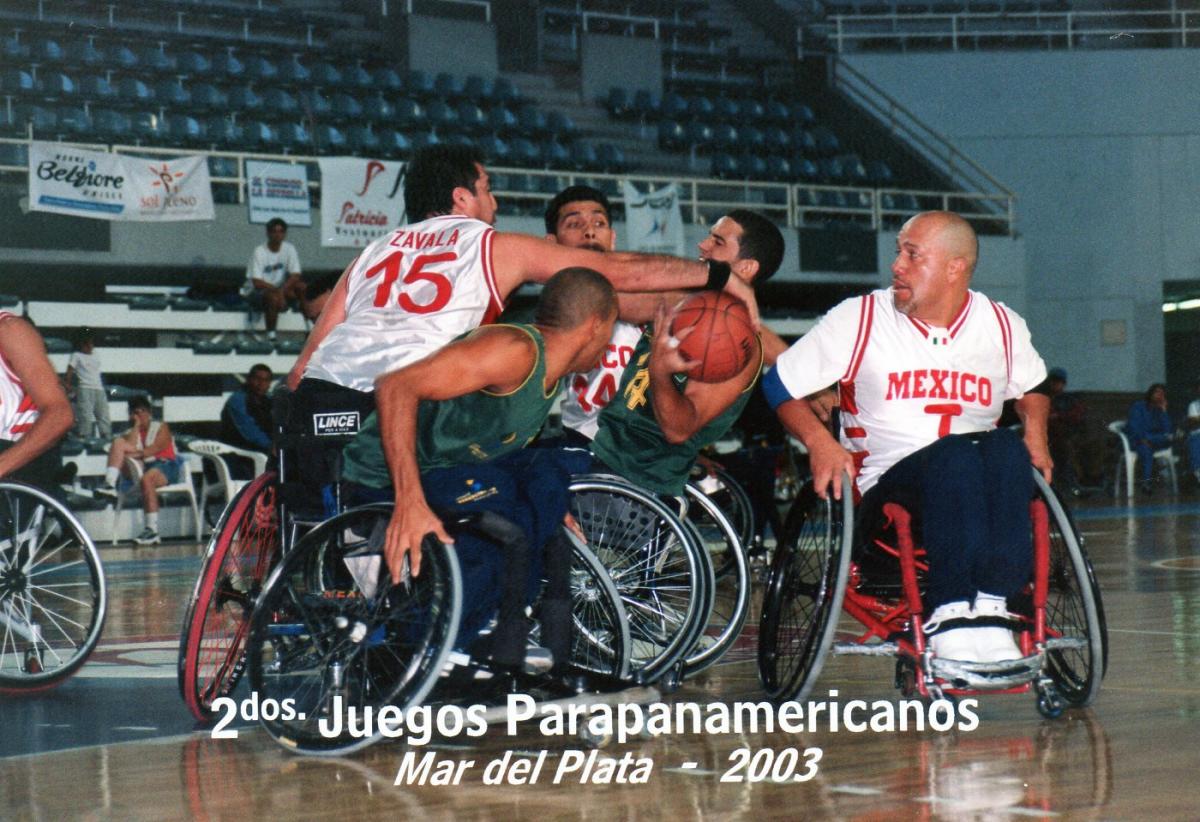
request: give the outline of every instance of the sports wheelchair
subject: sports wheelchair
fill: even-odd
[[[105,577],[97,549],[77,519],[58,501],[37,487],[14,481],[0,481],[0,693],[22,693],[50,688],[69,677],[82,666],[98,643],[105,619],[107,603]]]
[[[884,656],[896,659],[896,685],[906,697],[939,698],[986,691],[1008,693],[1036,691],[1038,711],[1049,718],[1059,716],[1066,706],[1086,706],[1096,698],[1107,663],[1107,631],[1100,593],[1091,564],[1068,513],[1039,471],[1034,471],[1036,493],[1030,505],[1034,534],[1034,576],[1019,596],[1009,598],[1008,607],[1023,659],[1000,663],[973,663],[939,659],[930,652],[922,625],[923,551],[914,545],[911,515],[897,504],[884,504],[884,517],[889,521],[883,532],[857,540],[850,492],[840,502],[820,499],[810,484],[804,488],[787,516],[784,533],[770,570],[759,630],[758,665],[761,682],[773,700],[806,699],[820,674],[827,653]],[[834,642],[840,613],[852,615],[862,630],[850,641]],[[876,573],[881,557],[898,560],[898,572]],[[843,477],[843,489],[851,488],[849,477]]]

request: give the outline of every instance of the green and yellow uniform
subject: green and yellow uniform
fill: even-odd
[[[655,493],[669,495],[681,495],[691,467],[701,449],[721,438],[731,428],[749,399],[762,368],[761,349],[759,345],[759,361],[754,378],[730,406],[684,442],[675,445],[667,441],[655,416],[651,396],[651,384],[648,362],[651,350],[652,332],[648,330],[642,335],[622,376],[618,394],[600,413],[598,431],[592,445],[593,455],[627,480]],[[675,374],[674,388],[681,393],[687,388],[687,374]]]

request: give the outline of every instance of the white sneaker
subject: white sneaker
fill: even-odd
[[[159,533],[155,530],[150,528],[146,528],[133,540],[136,544],[141,546],[148,545],[152,545],[161,543],[161,539]]]
[[[979,662],[998,662],[1023,658],[1014,638],[1013,633],[1009,628],[998,626],[982,626],[977,629],[978,634]],[[973,611],[976,617],[1003,619],[1010,619],[1005,602],[1001,597],[978,595]]]
[[[970,604],[964,600],[942,604],[934,611],[923,626],[926,633],[938,631],[928,638],[929,647],[936,657],[962,661],[977,661],[976,638],[977,629],[965,624],[961,627],[938,630],[944,624],[954,620],[971,620],[974,615]]]

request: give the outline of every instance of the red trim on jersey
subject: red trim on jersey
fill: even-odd
[[[1000,328],[1003,346],[1005,351],[1006,369],[1007,378],[1011,381],[1012,367],[1012,332],[1010,322],[1007,313],[994,300],[989,300],[996,315]]]
[[[923,337],[928,338],[930,326],[922,321],[907,315],[905,315],[912,325],[921,333]]]
[[[847,437],[852,438],[864,438],[868,435],[866,429],[861,427],[848,427],[843,430]]]
[[[29,431],[33,427],[33,423],[26,423],[24,424],[19,424],[12,426],[11,431],[14,434],[23,434]]]
[[[869,338],[873,321],[874,297],[869,294],[862,297],[863,304],[860,310],[860,317],[857,338],[848,369],[840,381],[844,383],[853,381],[862,362]]]
[[[950,338],[954,338],[955,336],[965,323],[968,311],[973,299],[970,291],[968,291],[966,300],[958,313],[952,322],[948,330]]]
[[[504,301],[500,294],[495,278],[493,263],[493,242],[495,230],[490,228],[484,232],[481,242],[481,255],[483,274],[492,297],[492,303],[485,314],[485,322],[489,321],[487,316],[497,317],[504,307]]]

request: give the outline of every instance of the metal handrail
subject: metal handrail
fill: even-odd
[[[490,24],[492,20],[492,13],[490,0],[440,0],[440,2],[454,4],[481,7],[484,11],[485,22]],[[380,0],[380,14],[383,18],[389,16],[389,0]],[[413,0],[404,0],[405,13],[411,16],[414,12],[414,7]]]
[[[881,204],[886,195],[912,195],[925,208],[932,206],[947,210],[952,202],[977,201],[992,211],[973,211],[962,214],[969,220],[993,227],[999,222],[1010,235],[1015,231],[1012,193],[1008,192],[922,190],[720,179],[659,174],[615,174],[548,169],[530,169],[489,165],[488,171],[492,178],[518,176],[534,179],[553,178],[560,187],[586,181],[594,186],[600,180],[627,181],[653,187],[674,183],[679,186],[681,207],[692,224],[699,224],[715,211],[747,207],[763,212],[794,229],[805,224],[804,216],[811,214],[838,214],[867,218],[872,229],[883,229],[885,217],[911,216],[911,210],[887,209]],[[314,166],[323,158],[311,155],[274,154],[262,152],[214,150],[199,152],[209,156],[237,160],[236,175],[210,177],[212,184],[237,186],[239,203],[244,202],[247,188],[246,160],[258,160]],[[59,141],[64,145],[105,152],[155,156],[188,154],[188,148],[95,144],[72,141]],[[803,194],[818,195],[822,192],[842,192],[861,200],[865,194],[868,205],[829,206],[801,204]],[[507,190],[498,186],[493,193],[508,199],[539,202],[548,201],[554,195],[540,191]],[[28,166],[0,165],[0,174],[26,174]],[[0,138],[0,144],[30,144],[32,137],[19,138]],[[320,191],[320,182],[310,177],[309,189]],[[619,194],[609,198],[613,203],[623,203],[625,198]]]

